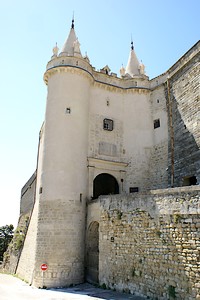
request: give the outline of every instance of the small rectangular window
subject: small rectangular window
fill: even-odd
[[[65,110],[65,112],[66,114],[70,114],[71,112],[71,108],[67,107]]]
[[[132,193],[139,192],[139,188],[137,187],[130,187],[129,189],[129,193]]]
[[[113,129],[113,120],[109,119],[104,119],[103,122],[103,129],[105,130],[112,131]]]
[[[190,177],[184,177],[183,180],[183,186],[187,186],[196,185],[197,184],[197,180],[196,176],[192,176]]]
[[[156,119],[155,121],[154,119],[154,129],[161,127],[160,126],[160,119]]]

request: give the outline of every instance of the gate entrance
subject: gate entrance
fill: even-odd
[[[91,223],[88,229],[87,236],[87,240],[86,259],[86,281],[90,283],[97,284],[99,281],[99,223],[95,221]]]
[[[119,194],[119,186],[115,177],[111,175],[106,173],[101,173],[103,174],[100,174],[94,179],[93,184],[93,198],[95,199],[99,197],[100,195]]]

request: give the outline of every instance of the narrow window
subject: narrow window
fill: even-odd
[[[66,114],[70,114],[71,112],[71,108],[67,107],[69,108],[66,108],[65,112]]]
[[[113,120],[109,119],[104,119],[103,122],[103,129],[105,130],[112,131],[113,129]]]
[[[160,119],[156,119],[155,121],[154,119],[154,129],[161,127],[160,126]]]

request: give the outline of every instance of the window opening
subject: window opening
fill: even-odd
[[[70,114],[71,112],[71,108],[67,107],[69,108],[66,108],[66,112],[65,110],[66,114]]]
[[[196,185],[197,184],[197,180],[196,176],[192,176],[190,177],[184,177],[183,180],[183,186],[189,186]]]
[[[137,187],[130,187],[129,189],[129,193],[132,193],[139,192],[139,188]]]
[[[161,127],[160,126],[160,119],[156,119],[155,121],[154,119],[154,129]]]
[[[113,120],[109,119],[104,119],[103,122],[103,129],[105,130],[112,131],[113,129]]]

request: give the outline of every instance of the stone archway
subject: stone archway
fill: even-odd
[[[86,255],[86,281],[92,283],[98,283],[99,281],[99,223],[95,221],[89,225],[89,227],[87,233]]]
[[[106,173],[102,173],[95,177],[94,181],[93,182],[93,198],[95,199],[99,197],[100,195],[119,194],[119,186],[117,181],[114,176],[111,175]]]

